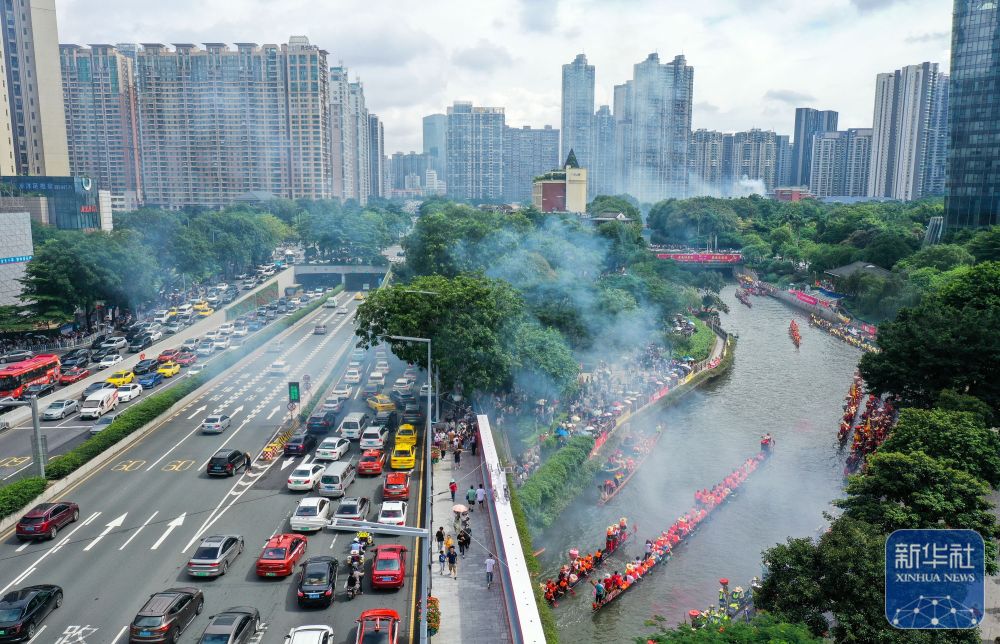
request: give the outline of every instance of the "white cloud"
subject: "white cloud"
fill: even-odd
[[[60,40],[82,44],[105,42],[287,42],[289,35],[305,35],[329,52],[331,65],[341,62],[364,81],[368,106],[386,121],[386,151],[421,149],[421,116],[444,110],[454,99],[505,107],[508,123],[559,126],[561,66],[582,51],[597,69],[596,104],[611,104],[613,85],[631,78],[633,65],[655,50],[665,62],[682,52],[695,70],[695,127],[730,130],[760,127],[791,133],[797,94],[813,107],[839,110],[841,127],[871,126],[875,74],[928,60],[948,67],[949,38],[939,35],[951,22],[951,4],[937,0],[821,0],[789,3],[782,0],[719,0],[702,4],[683,0],[580,0],[560,5],[551,0],[503,0],[493,3],[461,3],[430,0],[417,6],[356,0],[320,3],[310,0],[214,0],[175,0],[170,3],[138,3],[133,0],[59,0],[58,9]],[[779,88],[791,102],[775,101]]]

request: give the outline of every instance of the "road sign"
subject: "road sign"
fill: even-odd
[[[287,409],[290,411],[294,411],[296,407],[296,403],[292,402],[289,402],[287,405]]]
[[[292,404],[300,402],[300,391],[299,382],[295,381],[288,381],[288,397],[291,405]]]
[[[302,379],[304,387],[307,391],[311,389],[311,377],[307,374],[305,374]]]

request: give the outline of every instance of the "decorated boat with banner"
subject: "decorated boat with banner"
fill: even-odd
[[[546,599],[554,607],[558,606],[558,600],[568,595],[573,596],[577,595],[574,588],[601,567],[611,556],[634,536],[637,529],[634,525],[630,533],[627,518],[621,518],[618,523],[607,528],[604,548],[598,547],[592,552],[585,552],[581,554],[579,550],[575,548],[568,550],[569,562],[561,566],[556,577],[548,579],[545,583],[539,584]]]

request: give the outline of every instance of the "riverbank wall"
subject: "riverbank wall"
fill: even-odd
[[[830,308],[803,300],[797,294],[787,291],[776,285],[760,280],[756,272],[752,269],[746,268],[743,273],[766,288],[771,297],[780,301],[791,307],[817,316],[832,323],[841,323],[845,320]]]

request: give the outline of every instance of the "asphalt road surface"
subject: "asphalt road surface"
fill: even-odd
[[[257,641],[280,642],[293,626],[321,623],[334,627],[338,642],[354,642],[355,619],[366,608],[387,607],[399,612],[403,620],[400,642],[412,642],[416,588],[412,558],[408,558],[404,588],[397,591],[372,591],[366,575],[363,594],[347,602],[341,575],[335,602],[329,609],[299,609],[296,602],[297,575],[281,579],[260,579],[254,572],[254,564],[263,544],[274,533],[289,532],[288,519],[305,493],[287,491],[286,480],[294,466],[312,456],[255,462],[249,473],[225,480],[204,475],[206,461],[221,447],[231,447],[257,454],[273,434],[286,410],[287,382],[310,373],[313,383],[321,383],[331,368],[342,377],[354,345],[352,318],[357,302],[347,299],[350,315],[338,315],[335,309],[320,309],[281,343],[280,352],[266,352],[244,369],[233,369],[147,437],[67,491],[63,498],[80,504],[80,521],[63,529],[54,541],[20,544],[10,532],[0,536],[0,588],[1,592],[31,584],[55,583],[65,587],[64,605],[48,617],[34,643],[126,643],[128,625],[149,594],[172,587],[194,585],[204,590],[206,608],[179,640],[194,643],[212,615],[234,605],[252,605],[260,609],[265,626]],[[226,575],[215,579],[190,578],[184,566],[203,536],[234,533],[244,536],[246,548]],[[325,531],[309,535],[306,557],[325,554],[345,559],[352,534]],[[381,500],[382,477],[359,478],[347,492],[372,499],[372,520]],[[195,429],[205,415],[218,410],[233,417],[232,426],[220,435],[203,435]],[[407,524],[415,526],[423,495],[420,459],[412,480]],[[265,368],[280,355],[290,365],[288,377],[269,377]],[[356,387],[353,396],[340,416],[367,408]],[[401,542],[413,551],[413,540],[378,536],[376,543]],[[389,386],[402,372],[401,363],[392,360],[393,372],[385,377]],[[312,335],[313,323],[326,321],[327,335]],[[373,350],[363,365],[363,379],[375,364]],[[358,460],[359,452],[356,440],[344,459]]]

